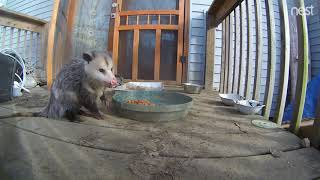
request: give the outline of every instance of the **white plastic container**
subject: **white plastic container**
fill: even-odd
[[[261,105],[258,101],[252,100],[239,100],[241,101],[237,101],[235,105],[239,112],[240,112],[247,115],[253,115],[259,113],[265,105]]]
[[[114,89],[117,91],[126,91],[135,90],[152,91],[161,91],[165,88],[164,87],[162,82],[129,82],[125,84]]]
[[[221,99],[224,104],[229,106],[233,106],[235,105],[237,101],[244,100],[245,98],[237,94],[219,94],[219,95]]]
[[[15,81],[13,87],[13,97],[17,97],[22,96],[21,87],[18,82]]]

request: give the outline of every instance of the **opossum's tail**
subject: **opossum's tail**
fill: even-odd
[[[42,113],[40,112],[17,112],[19,113],[15,113],[7,115],[1,116],[0,114],[0,119],[3,119],[17,117],[43,117]]]

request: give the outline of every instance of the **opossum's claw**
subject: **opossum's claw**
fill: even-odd
[[[95,114],[92,116],[98,120],[103,120],[103,115],[102,117],[101,113],[96,113],[98,114]]]
[[[106,106],[107,106],[107,100],[105,96],[106,95],[102,95],[100,98],[101,102]]]

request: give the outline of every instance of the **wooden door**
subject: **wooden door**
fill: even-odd
[[[162,81],[168,84],[181,84],[182,72],[182,65],[180,58],[183,52],[183,37],[184,15],[184,0],[117,0],[118,6],[115,19],[115,26],[113,48],[114,71],[126,79],[137,81]]]

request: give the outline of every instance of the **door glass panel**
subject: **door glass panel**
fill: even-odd
[[[120,19],[120,25],[126,25],[127,20],[127,16],[121,16]]]
[[[166,24],[166,25],[170,24],[170,15],[162,15],[160,16],[161,20],[160,18],[160,24]]]
[[[176,15],[172,15],[171,19],[172,17],[171,22],[171,24],[174,25],[178,25],[178,16]]]
[[[136,25],[137,23],[137,16],[128,16],[128,24],[131,25]]]
[[[175,81],[176,79],[177,58],[177,45],[178,33],[177,31],[167,30],[162,30],[161,37],[161,45],[160,54],[161,52],[160,59],[160,80],[170,80]]]
[[[132,69],[133,49],[133,42],[134,32],[132,31],[120,31],[119,34],[119,45],[118,60],[118,64],[117,68],[118,72],[118,75],[120,75],[126,79],[131,79],[132,77]]]
[[[125,0],[123,1],[122,2],[122,11],[137,10],[178,10],[179,0]]]
[[[141,30],[139,34],[140,41],[139,42],[138,62],[138,79],[143,80],[154,80],[154,69],[155,51],[156,31],[154,30]]]
[[[140,15],[139,18],[139,24],[142,25],[148,24],[148,16],[146,15]]]
[[[158,15],[150,15],[149,19],[150,17],[150,24],[158,24]]]

